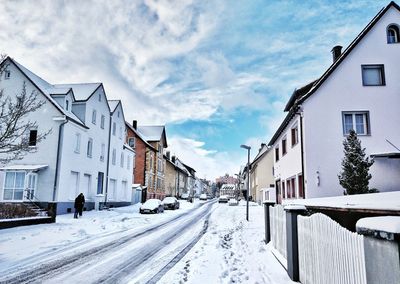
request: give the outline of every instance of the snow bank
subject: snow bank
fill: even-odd
[[[400,191],[393,191],[395,192],[374,193],[368,194],[350,195],[333,197],[319,198],[304,199],[284,200],[283,203],[285,205],[291,204],[311,206],[315,206],[341,208],[351,208],[366,209],[385,210],[389,210],[396,211],[400,210]]]
[[[364,230],[370,230],[381,231],[389,233],[393,233],[397,234],[400,233],[400,216],[382,216],[380,217],[373,217],[363,218],[357,221],[356,226],[358,232],[359,229]]]

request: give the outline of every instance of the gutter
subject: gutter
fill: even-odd
[[[110,163],[109,164],[110,153],[111,135],[112,119],[112,115],[110,115],[109,133],[108,134],[108,148],[107,163],[105,183],[105,200],[104,204],[106,205],[107,204],[108,190],[109,171]]]
[[[301,152],[301,163],[302,179],[303,195],[303,199],[305,199],[305,195],[306,191],[305,186],[305,182],[304,165],[304,154],[303,137],[303,114],[302,112],[298,115],[300,115],[300,134]]]
[[[63,134],[64,126],[68,121],[68,120],[65,116],[63,122],[59,125],[58,140],[57,152],[56,161],[55,176],[54,180],[53,193],[53,198],[52,198],[55,203],[56,200],[56,195],[58,182],[59,176],[59,171],[61,156]]]

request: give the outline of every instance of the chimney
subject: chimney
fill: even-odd
[[[175,155],[174,157],[173,155],[171,159],[174,164],[175,164],[176,159]]]
[[[132,125],[135,130],[137,130],[137,120],[133,120]]]
[[[166,154],[167,159],[170,160],[170,151],[167,151]]]
[[[333,62],[334,62],[339,58],[341,54],[342,46],[336,45],[338,46],[334,46],[332,50],[331,50],[333,58]]]

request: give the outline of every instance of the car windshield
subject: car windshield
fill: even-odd
[[[173,197],[167,197],[162,201],[165,203],[174,203],[175,202],[175,198]]]
[[[150,207],[156,207],[158,206],[160,201],[157,199],[150,199],[146,201],[143,205],[143,206]]]

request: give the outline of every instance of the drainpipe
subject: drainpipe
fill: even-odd
[[[304,154],[303,137],[303,114],[302,110],[300,111],[302,112],[296,113],[300,115],[300,134],[301,152],[301,163],[302,179],[303,195],[303,199],[305,199],[305,195],[306,191],[305,186],[305,182],[304,165]]]
[[[59,126],[58,138],[58,142],[56,159],[56,163],[55,174],[53,190],[53,197],[52,199],[55,203],[56,199],[57,185],[58,185],[59,171],[61,156],[62,145],[64,125],[69,121],[67,119],[64,115],[63,121]]]
[[[110,116],[109,132],[108,135],[108,147],[107,164],[106,170],[105,187],[105,201],[104,203],[106,206],[107,202],[108,192],[108,188],[109,170],[109,164],[111,140],[111,136],[112,118],[112,113]]]

